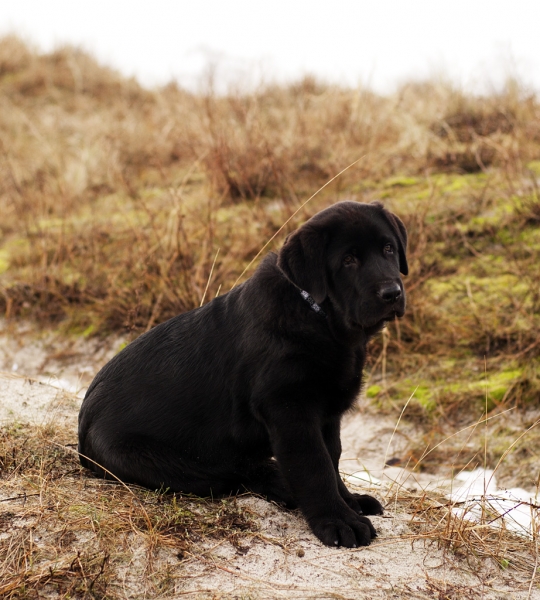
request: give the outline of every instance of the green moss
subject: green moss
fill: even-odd
[[[490,376],[484,381],[471,384],[471,390],[482,391],[486,395],[487,393],[488,405],[488,410],[494,407],[494,404],[502,401],[509,390],[517,380],[521,378],[523,374],[523,369],[514,369],[500,372]]]
[[[505,273],[497,275],[493,274],[489,276],[476,276],[467,272],[467,266],[463,264],[456,274],[451,276],[431,279],[424,285],[426,294],[435,303],[434,312],[446,314],[448,318],[469,320],[473,311],[482,320],[489,317],[493,322],[494,326],[503,319],[512,319],[517,325],[520,321],[519,314],[515,313],[514,307],[517,300],[526,309],[530,304],[530,284],[524,279],[512,274]],[[505,306],[511,313],[504,313]]]
[[[516,203],[511,201],[503,200],[499,200],[494,204],[480,214],[476,214],[472,216],[466,222],[456,222],[456,228],[464,234],[473,234],[477,235],[485,233],[489,234],[495,230],[499,235],[516,234],[504,228],[509,222],[511,218],[516,212]],[[511,243],[515,241],[515,237],[503,240],[507,243]]]
[[[525,229],[521,232],[519,237],[519,241],[527,246],[529,250],[533,250],[540,251],[540,228],[534,227],[536,228],[529,228]]]
[[[461,191],[469,186],[469,182],[465,176],[455,176],[451,178],[451,179],[443,188],[443,192],[447,193],[451,193]]]
[[[432,412],[436,406],[436,401],[434,397],[433,390],[432,386],[424,385],[420,385],[412,392],[413,396],[413,400],[416,400],[419,405],[428,412]]]
[[[477,376],[476,380],[471,380],[469,375],[465,377],[461,381],[448,384],[441,384],[437,391],[441,401],[449,400],[449,398],[467,400],[475,400],[485,406],[486,402],[488,412],[504,399],[511,388],[523,377],[524,371],[520,368],[513,368],[504,370],[487,376],[483,375]]]
[[[372,385],[366,389],[366,396],[369,398],[373,398],[379,395],[382,390],[382,387],[378,385]]]
[[[96,326],[95,324],[91,324],[82,332],[82,336],[85,337],[90,337],[96,330]]]
[[[410,402],[419,406],[426,412],[430,413],[435,409],[437,404],[433,386],[428,382],[417,382],[411,379],[405,379],[402,383],[397,385],[394,389],[393,395],[397,396],[401,401],[411,398]]]
[[[523,368],[517,367],[503,369],[486,377],[483,373],[469,369],[467,360],[448,362],[444,361],[438,364],[437,374],[438,378],[434,376],[424,380],[407,379],[391,388],[391,396],[403,403],[412,396],[411,403],[421,407],[426,414],[433,413],[439,405],[442,409],[446,405],[466,405],[469,409],[476,405],[478,411],[485,411],[486,401],[488,412],[498,405],[525,375]]]
[[[530,162],[525,166],[530,170],[537,175],[540,176],[540,160],[535,160]]]
[[[386,180],[384,183],[384,187],[408,187],[413,186],[419,183],[419,179],[415,177],[397,176]]]
[[[460,175],[460,174],[445,174],[434,174],[430,176],[431,182],[445,194],[451,194],[468,189],[478,189],[484,187],[488,177],[483,173],[476,173]]]
[[[424,188],[426,189],[420,190],[419,190],[416,196],[419,200],[428,200],[432,195],[432,190],[428,187]]]
[[[460,279],[453,277],[434,279],[427,282],[425,286],[426,290],[432,298],[434,300],[438,303],[447,299],[451,296],[454,296],[459,289],[461,293],[462,287]]]

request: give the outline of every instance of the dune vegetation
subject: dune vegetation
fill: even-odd
[[[540,197],[540,101],[515,81],[486,97],[468,94],[443,81],[410,82],[386,98],[365,89],[343,89],[307,77],[291,85],[266,85],[254,90],[216,94],[209,80],[205,93],[189,93],[174,83],[151,91],[103,66],[78,49],[66,48],[40,55],[13,36],[0,40],[0,311],[7,323],[27,320],[64,336],[104,336],[119,333],[135,336],[175,314],[199,306],[251,274],[254,266],[243,272],[259,252],[278,248],[288,233],[321,208],[344,198],[367,202],[378,199],[403,218],[409,232],[408,314],[392,325],[372,343],[365,395],[378,410],[399,412],[408,400],[406,416],[424,424],[429,440],[442,434],[446,422],[458,423],[511,408],[534,416],[540,401]],[[489,451],[488,462],[497,461],[505,450],[508,420]],[[538,457],[526,442],[517,448],[524,466]],[[298,210],[308,198],[353,162],[351,166]],[[414,464],[421,454],[412,444],[409,459]],[[475,448],[463,456],[464,464],[474,459]],[[431,460],[446,460],[435,452]]]
[[[279,248],[287,234],[316,212],[338,200],[381,201],[404,220],[409,233],[408,311],[371,343],[363,407],[402,416],[422,431],[398,460],[413,469],[498,467],[498,475],[530,489],[538,485],[540,378],[540,99],[513,80],[504,89],[482,96],[469,94],[442,80],[411,82],[384,98],[366,89],[345,89],[306,77],[296,83],[216,94],[209,79],[205,91],[191,94],[174,83],[152,91],[97,63],[92,57],[72,47],[41,55],[14,36],[0,39],[0,314],[7,325],[25,322],[63,338],[92,338],[119,335],[132,338],[179,312],[189,310],[227,291],[252,273],[261,254]],[[231,499],[215,504],[192,500],[178,513],[175,499],[165,502],[162,495],[119,487],[108,497],[105,482],[86,482],[75,458],[58,447],[73,442],[73,432],[37,430],[16,424],[3,430],[0,445],[0,478],[41,478],[47,465],[50,482],[78,473],[79,487],[55,488],[53,529],[61,518],[74,523],[87,505],[96,508],[86,526],[104,540],[138,529],[152,533],[152,547],[173,538],[189,551],[187,531],[230,538],[238,545],[239,532],[253,532],[254,525]],[[35,597],[46,582],[53,582],[64,597],[110,597],[103,582],[110,551],[67,558],[55,572],[32,567],[32,536],[9,546],[3,590],[7,597]],[[447,543],[463,547],[462,528]],[[447,436],[477,422],[470,435]],[[440,543],[446,534],[435,527],[431,537]]]

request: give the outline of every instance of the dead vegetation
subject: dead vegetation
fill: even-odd
[[[424,425],[425,438],[412,443],[401,461],[429,471],[448,464],[471,468],[496,464],[523,429],[534,423],[540,395],[540,207],[540,102],[515,82],[490,97],[471,96],[447,83],[434,81],[406,84],[392,97],[380,97],[367,90],[322,85],[309,77],[291,86],[266,86],[249,93],[216,95],[209,84],[207,92],[196,96],[174,85],[150,91],[102,66],[81,51],[66,48],[41,56],[14,37],[0,39],[0,309],[8,323],[28,319],[63,336],[95,336],[121,332],[134,336],[173,315],[199,305],[207,287],[206,301],[229,289],[264,244],[311,194],[346,166],[361,160],[313,199],[268,247],[278,248],[287,233],[324,206],[341,199],[382,200],[405,221],[409,231],[408,315],[372,344],[366,393],[377,409],[399,413],[410,396],[404,416]],[[209,507],[194,501],[180,522],[165,514],[170,503],[140,491],[114,487],[99,495],[106,484],[81,478],[75,458],[50,445],[27,449],[25,468],[42,469],[27,479],[38,493],[46,484],[58,528],[74,520],[95,540],[78,554],[60,529],[49,530],[55,553],[65,546],[54,567],[38,560],[30,527],[8,552],[2,590],[14,597],[47,584],[65,592],[109,596],[102,583],[117,560],[101,541],[118,534],[127,546],[133,537],[143,536],[148,558],[154,534],[163,544],[172,539],[189,549],[190,540],[181,531],[196,531],[207,519],[236,514],[233,502]],[[423,458],[426,443],[436,446],[452,429],[473,423],[482,415],[494,416],[510,408],[521,417],[494,428],[487,455],[476,442],[464,452],[449,442]],[[534,426],[501,467],[524,487],[536,485],[538,436]],[[55,495],[55,468],[75,482],[81,514],[67,509],[76,501],[64,488]],[[41,522],[49,509],[29,501],[20,519]],[[455,546],[454,524],[440,520],[441,539]],[[22,464],[4,454],[3,475]],[[229,526],[227,535],[244,535],[240,526]],[[188,514],[199,510],[196,527]]]
[[[143,596],[155,597],[167,591],[167,565],[157,565],[160,553],[166,548],[173,548],[177,563],[190,558],[197,542],[204,538],[218,544],[226,540],[241,551],[243,540],[257,534],[256,522],[248,510],[238,508],[235,498],[212,502],[150,491],[89,478],[80,465],[73,445],[74,431],[53,426],[36,427],[14,425],[3,429],[0,435],[0,477],[5,495],[9,494],[9,510],[0,512],[1,531],[6,532],[0,538],[0,597],[5,598],[36,598],[55,593],[62,598],[108,598],[123,597],[121,585],[137,587],[132,571],[140,578],[144,588],[137,591]]]
[[[273,517],[263,519],[259,513],[241,499],[206,500],[146,490],[97,479],[80,467],[75,451],[75,429],[50,422],[39,427],[14,423],[3,428],[0,435],[0,596],[6,600],[48,598],[108,599],[162,597],[236,598],[242,589],[243,597],[360,598],[381,597],[381,587],[404,598],[491,598],[492,589],[520,592],[522,597],[537,587],[537,535],[530,539],[491,525],[494,517],[487,509],[481,523],[456,516],[452,511],[455,505],[437,494],[412,491],[398,482],[372,491],[385,498],[388,522],[373,548],[377,564],[383,562],[384,549],[404,548],[397,555],[409,563],[418,547],[425,563],[420,581],[412,566],[393,584],[379,570],[372,573],[373,557],[363,549],[355,551],[324,549],[306,534],[305,520],[298,518],[299,530],[286,530],[291,518],[284,510],[276,533],[268,532]],[[317,585],[312,581],[287,585],[271,565],[279,557],[280,570],[303,564],[317,577],[336,578],[334,592],[328,582]],[[271,556],[273,547],[280,552],[265,565],[266,577],[256,570],[253,561],[263,552]],[[220,573],[237,582],[232,589],[218,586]],[[448,567],[439,572],[441,559]]]
[[[309,77],[289,87],[267,86],[253,92],[218,96],[209,84],[207,93],[193,96],[173,84],[151,92],[103,67],[82,52],[68,48],[39,56],[14,37],[0,40],[0,274],[0,308],[7,319],[32,319],[63,334],[89,336],[121,332],[136,335],[173,315],[199,305],[207,286],[206,301],[230,288],[252,258],[309,195],[346,166],[361,159],[296,215],[268,248],[279,247],[286,233],[328,203],[345,198],[367,201],[382,199],[405,220],[410,234],[409,312],[373,344],[367,395],[388,410],[416,391],[407,414],[418,419],[478,417],[487,394],[490,410],[536,406],[540,391],[538,342],[540,289],[538,206],[540,104],[514,82],[490,97],[470,96],[441,81],[404,85],[395,96],[384,98],[367,91],[324,86]]]

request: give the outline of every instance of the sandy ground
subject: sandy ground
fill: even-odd
[[[372,518],[379,536],[370,547],[353,550],[326,548],[311,534],[303,518],[296,512],[285,511],[261,499],[252,497],[241,498],[239,502],[254,514],[260,527],[259,534],[240,550],[226,541],[217,544],[203,540],[197,557],[179,561],[173,550],[164,548],[159,559],[168,563],[181,580],[171,597],[221,598],[458,598],[512,599],[540,598],[537,586],[529,590],[530,575],[501,569],[487,561],[473,568],[437,544],[419,539],[410,528],[411,516],[394,496],[397,487],[395,481],[410,489],[425,489],[439,484],[436,478],[416,475],[396,467],[382,468],[386,459],[398,454],[405,438],[403,430],[394,435],[395,421],[358,410],[345,419],[342,438],[344,450],[341,466],[345,475],[360,470],[366,470],[383,482],[370,490],[386,502],[386,515]],[[73,428],[75,438],[77,415],[84,389],[99,366],[116,351],[119,342],[72,347],[70,357],[68,350],[52,348],[50,340],[33,341],[28,347],[21,341],[29,337],[8,338],[4,331],[0,347],[0,427],[15,421],[35,424],[58,423]],[[132,563],[135,569],[123,583],[126,597],[139,597],[135,580],[137,547]],[[11,502],[3,495],[0,482],[0,512],[9,510]],[[66,393],[61,387],[79,388],[77,393]]]

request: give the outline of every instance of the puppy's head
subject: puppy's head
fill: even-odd
[[[381,203],[366,204],[348,201],[338,203],[317,214],[289,236],[278,256],[278,264],[299,287],[309,292],[318,304],[329,302],[349,327],[372,327],[384,321],[403,316],[405,309],[405,293],[400,274],[409,274],[406,256],[407,236],[406,229],[399,218],[385,209]]]

